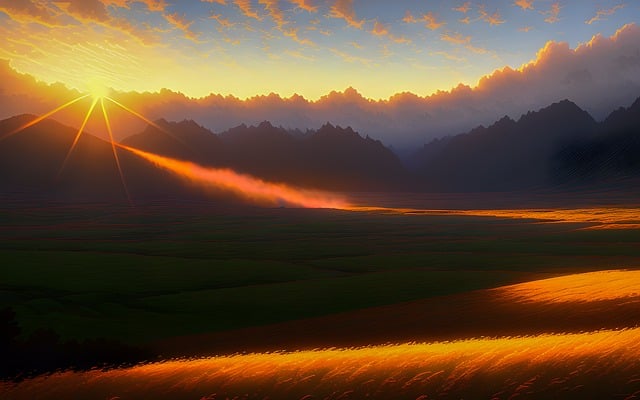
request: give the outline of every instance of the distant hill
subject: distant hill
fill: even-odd
[[[312,188],[351,191],[374,190],[396,190],[407,186],[407,173],[398,157],[380,142],[360,135],[351,129],[326,124],[316,131],[290,131],[277,127],[266,121],[256,126],[241,125],[216,135],[191,121],[175,123],[159,122],[160,129],[150,126],[146,130],[123,141],[126,145],[168,156],[197,161],[212,166],[227,167],[268,180],[289,183]]]
[[[599,125],[596,134],[589,137],[582,138],[561,148],[557,153],[554,159],[557,180],[562,183],[579,182],[596,182],[633,177],[640,177],[640,97],[628,108],[621,108],[615,111],[604,121]]]
[[[597,178],[600,183],[616,176],[640,177],[640,99],[629,108],[616,110],[605,121],[598,123],[586,112],[567,99],[538,111],[525,114],[517,121],[505,117],[487,128],[481,126],[467,133],[433,141],[414,154],[411,162],[425,189],[432,191],[501,191],[524,190],[555,187],[559,185],[591,183]]]
[[[506,117],[487,127],[480,126],[467,133],[435,140],[425,145],[413,155],[406,168],[394,153],[380,142],[359,134],[352,129],[326,124],[317,130],[292,131],[263,122],[256,126],[241,125],[217,135],[192,121],[171,122],[161,120],[124,140],[123,144],[164,156],[195,162],[204,166],[229,168],[269,181],[286,183],[305,188],[357,192],[419,191],[438,192],[493,192],[570,189],[577,186],[588,188],[597,185],[614,188],[633,187],[640,179],[640,98],[629,107],[616,110],[601,122],[597,122],[586,112],[567,99],[539,110],[522,115],[517,121]],[[78,130],[49,119],[0,141],[0,193],[41,193],[58,199],[127,200],[114,160],[110,143],[85,132],[60,175],[59,171]],[[123,150],[118,150],[127,185],[134,199],[209,199],[211,194]],[[0,137],[33,120],[34,115],[21,115],[0,121]],[[231,199],[227,193],[217,193],[214,201],[223,204]]]
[[[77,129],[65,126],[49,118],[35,125],[0,141],[0,193],[30,196],[41,196],[55,200],[66,201],[87,201],[128,202],[127,195],[122,184],[114,158],[111,144],[88,133],[83,134],[63,170],[61,168],[73,141],[77,133]],[[169,173],[157,168],[126,151],[118,150],[126,184],[131,196],[136,200],[167,198],[182,198],[186,199],[203,198],[202,194]],[[21,115],[0,121],[0,137],[35,119],[34,115]]]

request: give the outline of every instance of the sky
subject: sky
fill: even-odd
[[[60,82],[71,88],[88,91],[107,86],[120,91],[155,92],[165,88],[196,98],[214,94],[231,95],[241,99],[273,93],[286,98],[295,93],[313,101],[333,91],[353,87],[367,99],[386,99],[398,93],[409,92],[424,96],[456,87],[460,83],[474,87],[482,77],[506,66],[516,69],[534,60],[548,42],[566,42],[570,48],[576,48],[598,35],[609,37],[622,27],[640,21],[640,2],[635,0],[562,1],[548,0],[447,1],[319,0],[46,0],[0,0],[0,59],[8,60],[11,67],[47,83]]]

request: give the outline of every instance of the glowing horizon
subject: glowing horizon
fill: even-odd
[[[137,118],[162,131],[172,136],[172,134],[137,111],[108,96],[108,91],[101,89],[83,95],[63,104],[2,136],[0,140],[16,134],[71,106],[81,100],[91,96],[93,99],[87,111],[58,172],[57,179],[62,174],[68,161],[77,145],[94,110],[99,102],[102,115],[108,134],[108,141],[110,145],[121,183],[129,204],[134,205],[128,186],[117,149],[123,149],[149,162],[155,166],[172,172],[181,178],[194,182],[206,188],[212,188],[233,193],[247,202],[261,205],[282,206],[286,205],[290,206],[308,208],[325,208],[348,209],[347,203],[337,195],[327,192],[297,188],[287,184],[270,182],[245,174],[239,173],[229,168],[209,168],[191,162],[174,159],[120,144],[116,142],[108,113],[105,104],[105,100],[109,101]]]

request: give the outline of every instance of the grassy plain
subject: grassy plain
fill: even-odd
[[[169,337],[257,326],[492,287],[563,273],[637,266],[640,259],[640,229],[585,230],[589,223],[548,224],[533,220],[466,215],[408,215],[396,213],[289,209],[216,209],[201,203],[173,205],[154,204],[118,207],[95,204],[81,206],[53,205],[47,207],[5,203],[0,215],[0,306],[13,306],[25,334],[42,327],[51,328],[66,338],[108,337],[131,343],[142,343]]]

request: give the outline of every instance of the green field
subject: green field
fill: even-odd
[[[640,266],[640,230],[584,230],[585,224],[554,224],[483,217],[385,214],[324,210],[266,209],[212,210],[200,204],[169,207],[160,205],[124,207],[94,205],[37,207],[10,205],[0,211],[0,308],[13,307],[25,334],[44,327],[53,329],[64,338],[108,337],[131,343],[142,343],[167,337],[253,326],[502,285],[557,273]]]

